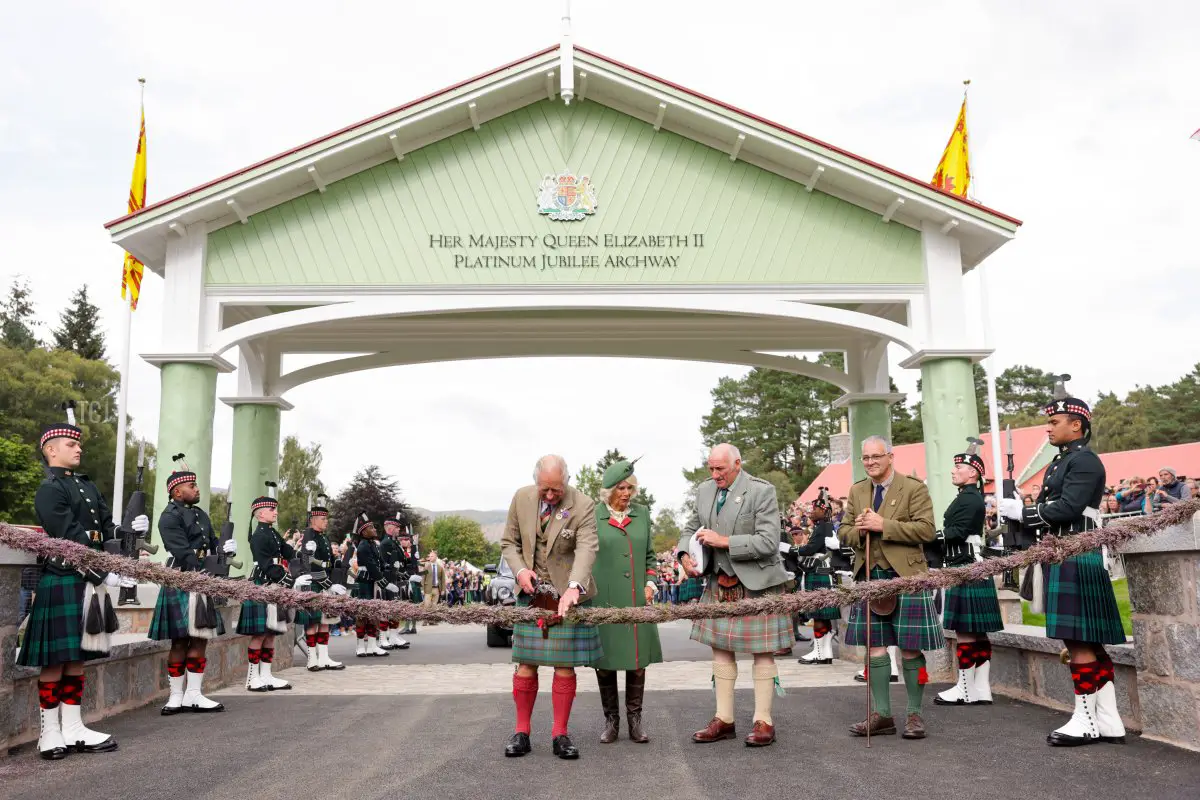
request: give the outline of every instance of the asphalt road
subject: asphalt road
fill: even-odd
[[[505,759],[501,753],[512,726],[512,698],[499,694],[449,697],[402,695],[334,697],[247,695],[225,714],[162,718],[153,707],[108,719],[102,727],[120,740],[120,750],[112,754],[72,755],[62,762],[41,762],[28,745],[0,765],[0,796],[17,800],[56,800],[93,794],[111,800],[191,799],[341,797],[365,800],[402,797],[470,798],[687,798],[986,798],[1195,800],[1200,782],[1200,757],[1134,737],[1127,746],[1098,745],[1070,750],[1047,748],[1044,734],[1064,721],[1063,714],[1002,699],[987,709],[926,709],[930,737],[922,742],[876,736],[869,751],[844,728],[862,713],[862,687],[792,690],[774,706],[779,739],[774,747],[750,751],[739,740],[696,746],[688,738],[712,713],[711,691],[648,692],[645,723],[652,742],[598,744],[602,722],[596,694],[580,695],[572,719],[572,732],[583,751],[580,761],[564,762],[549,755],[550,703],[541,696],[534,714],[534,753],[521,759]],[[748,733],[753,694],[745,689],[737,694],[739,732]],[[895,687],[892,701],[902,707],[903,689]]]

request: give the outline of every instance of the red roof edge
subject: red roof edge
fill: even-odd
[[[575,50],[751,119],[884,172],[925,189],[931,190],[949,199],[991,214],[1018,226],[1023,224],[1021,220],[936,187],[931,184],[757,115],[583,47],[575,46]],[[322,142],[434,98],[556,50],[559,45],[554,45],[355,123],[202,184],[146,206],[133,213],[116,218],[104,224],[106,229],[192,194]]]
[[[434,92],[307,142],[296,147],[261,160],[248,166],[144,207],[133,213],[122,216],[104,224],[106,229],[187,196],[307,148],[421,103],[456,90],[472,83],[559,49],[557,44]]]
[[[1019,226],[1023,224],[1021,220],[971,200],[959,196],[934,186],[930,183],[916,178],[855,154],[851,152],[711,97],[585,48],[576,46],[576,50],[636,74],[663,84],[679,91],[747,117],[761,123],[885,172],[901,179],[938,193],[950,199],[976,208]]]

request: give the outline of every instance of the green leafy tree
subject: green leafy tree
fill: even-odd
[[[915,404],[910,408],[903,402],[898,402],[891,405],[891,438],[894,445],[912,444],[922,442],[924,438],[922,421],[921,421],[919,404]],[[890,389],[891,393],[900,393],[895,383],[889,378]]]
[[[601,502],[600,493],[603,483],[603,474],[613,463],[627,459],[619,450],[614,448],[607,451],[594,465],[586,465],[579,472],[575,479],[575,485],[597,503]],[[656,501],[653,495],[643,486],[639,485],[637,495],[632,499],[632,503],[644,506],[652,512]]]
[[[654,552],[659,553],[673,551],[676,546],[681,535],[681,529],[673,512],[669,509],[661,509],[653,521],[652,532]]]
[[[350,484],[331,500],[329,532],[338,542],[356,529],[356,520],[361,513],[365,513],[379,527],[384,519],[393,517],[398,512],[415,521],[417,517],[411,506],[402,500],[397,482],[383,473],[377,465],[370,465],[357,472]],[[427,550],[426,544],[422,541],[422,551]],[[381,536],[383,531],[377,527]]]
[[[228,519],[228,491],[217,491],[211,493],[208,505],[208,511],[213,530],[219,535],[222,527]]]
[[[73,351],[85,359],[94,360],[105,360],[105,337],[100,327],[99,310],[88,298],[88,289],[85,284],[77,290],[72,299],[71,305],[61,313],[59,327],[52,331],[53,345],[56,349]]]
[[[20,350],[28,350],[40,347],[41,343],[36,333],[37,325],[31,290],[27,279],[18,275],[12,282],[8,295],[0,305],[0,342],[6,346]]]
[[[1153,425],[1149,441],[1150,447],[1200,441],[1200,364],[1196,364],[1190,372],[1174,383],[1158,388],[1154,393],[1154,401],[1148,410]],[[1143,397],[1135,398],[1131,395],[1127,402],[1137,402],[1147,399]]]
[[[1039,424],[1044,419],[1042,411],[1046,402],[1052,395],[1055,382],[1055,375],[1037,368],[1023,365],[1016,365],[1005,370],[997,376],[997,405],[1001,425],[1011,425],[1015,428]],[[986,394],[982,408],[986,409]]]
[[[33,446],[26,444],[16,437],[0,438],[0,521],[18,524],[37,524],[33,501],[38,486],[44,477]]]
[[[324,490],[320,475],[323,457],[320,444],[301,445],[297,437],[288,435],[283,442],[278,481],[279,521],[289,528],[295,527],[302,530],[307,520],[308,500],[310,493],[315,500],[316,495]]]
[[[591,465],[586,465],[578,471],[574,478],[575,486],[582,492],[590,497],[594,502],[599,502],[599,494],[602,482],[602,475]]]
[[[434,549],[442,560],[452,561],[467,560],[479,568],[488,563],[495,563],[493,546],[486,539],[479,523],[461,516],[451,515],[436,519],[431,523],[427,532],[421,541],[422,552],[427,553]]]

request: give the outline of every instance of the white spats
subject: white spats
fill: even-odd
[[[1100,739],[1107,742],[1125,743],[1125,728],[1117,708],[1115,684],[1110,681],[1103,686],[1096,694],[1096,720]]]
[[[973,688],[976,702],[983,704],[991,704],[993,700],[990,684],[990,660],[986,660],[979,664],[974,669],[974,675]]]
[[[48,760],[58,760],[65,757],[67,753],[66,745],[62,735],[60,717],[61,704],[53,708],[40,710],[40,733],[38,741],[38,748],[41,758]]]
[[[259,673],[261,681],[268,691],[285,690],[292,689],[291,685],[288,681],[272,676],[272,662],[261,662],[259,665]]]
[[[360,638],[357,640],[356,657],[366,657],[369,655],[367,651],[367,642],[366,638]]]
[[[187,671],[186,676],[186,690],[182,699],[182,705],[185,710],[195,713],[208,713],[225,711],[223,705],[204,696],[201,691],[203,682],[204,673]]]
[[[263,681],[261,674],[261,663],[249,663],[246,684],[246,690],[254,692],[265,692],[270,690]]]
[[[316,647],[318,658],[318,665],[323,670],[340,670],[345,668],[344,664],[340,662],[334,661],[330,658],[327,644],[318,644]]]
[[[320,664],[317,649],[318,645],[311,647],[307,647],[307,659],[306,668],[310,671],[318,671],[322,668]]]
[[[799,663],[811,665],[827,665],[832,664],[832,636],[828,634],[822,637],[814,637],[812,649],[806,654],[798,659]]]
[[[387,656],[390,654],[381,648],[376,637],[366,637],[365,641],[367,650],[367,655],[379,657],[380,656]]]
[[[92,730],[83,724],[81,706],[60,703],[62,736],[68,747],[73,747],[80,752],[102,752],[117,749],[117,744],[111,735],[106,734]]]
[[[1047,742],[1054,746],[1078,746],[1100,741],[1100,734],[1096,717],[1097,695],[1094,693],[1081,695],[1076,693],[1074,713],[1068,722],[1047,736]]]
[[[975,666],[967,669],[958,669],[958,681],[950,688],[938,694],[935,698],[935,705],[966,705],[974,703],[975,693]]]
[[[172,715],[181,711],[184,692],[184,688],[185,680],[184,676],[168,676],[169,686],[169,697],[167,702],[161,710],[161,714],[165,716]]]

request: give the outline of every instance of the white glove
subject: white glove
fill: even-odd
[[[146,533],[149,529],[149,517],[143,514],[136,517],[132,520],[131,527],[134,532],[139,533]]]
[[[1003,517],[1016,521],[1022,521],[1024,506],[1023,501],[1015,498],[1001,498],[999,507],[1000,513]]]
[[[295,580],[292,588],[297,589],[303,589],[312,583],[312,577],[308,574],[298,576]]]
[[[393,564],[393,568],[398,570],[401,566],[400,561],[394,561]]]
[[[345,586],[340,584],[335,584],[330,587],[329,592],[335,595],[344,596],[348,594],[347,590]]]
[[[225,554],[230,555],[236,554],[237,550],[237,543],[234,539],[229,539],[222,545],[222,549]]]
[[[394,593],[398,593],[399,589],[396,585],[392,583],[388,583],[386,587],[387,591]]]
[[[310,553],[315,553],[317,548],[317,544],[315,540],[311,540],[305,544],[305,550]]]
[[[117,587],[120,582],[120,576],[115,573],[108,573],[104,580],[104,585],[111,587]]]
[[[136,579],[124,577],[124,576],[119,576],[119,584],[121,588],[134,588],[138,585]]]
[[[827,536],[824,541],[826,548],[830,550],[840,550],[842,546],[838,536]]]

